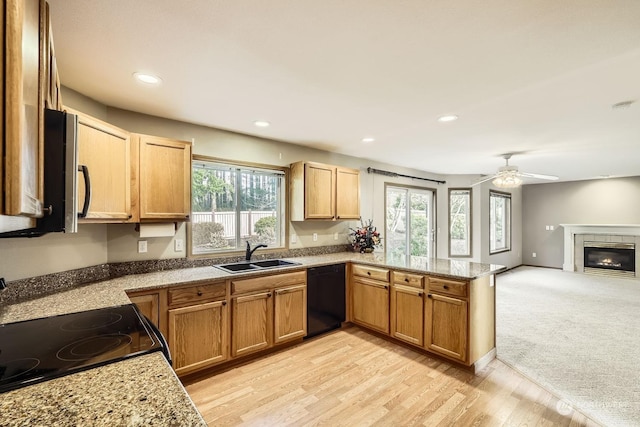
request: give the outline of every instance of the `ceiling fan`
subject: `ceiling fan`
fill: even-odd
[[[505,159],[506,165],[499,168],[495,174],[486,177],[472,184],[474,186],[493,179],[492,183],[497,187],[502,188],[514,188],[519,186],[523,183],[521,178],[532,178],[552,181],[559,180],[558,176],[538,174],[525,172],[519,172],[518,167],[509,165],[509,160],[512,156],[512,152],[501,156]]]

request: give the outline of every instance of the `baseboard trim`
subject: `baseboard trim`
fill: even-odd
[[[495,347],[475,362],[472,366],[474,375],[475,374],[487,367],[489,363],[495,359],[497,352]]]

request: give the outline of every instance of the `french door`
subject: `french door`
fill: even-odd
[[[393,259],[410,261],[436,257],[435,248],[435,226],[436,222],[435,211],[435,190],[424,188],[399,186],[387,184],[385,190],[386,215],[385,220],[386,231],[385,236],[386,255],[389,259]]]

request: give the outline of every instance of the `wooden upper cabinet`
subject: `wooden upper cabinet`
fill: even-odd
[[[341,220],[356,219],[360,219],[360,193],[359,170],[337,167],[336,172],[336,219]]]
[[[139,174],[137,181],[139,192],[138,197],[140,221],[149,220],[187,220],[190,214],[191,184],[191,143],[164,138],[145,135],[137,135],[139,147]]]
[[[132,218],[131,195],[131,157],[130,134],[123,130],[107,123],[71,109],[66,109],[72,113],[78,115],[78,163],[88,167],[91,184],[91,200],[87,216],[79,221],[90,222],[125,222]],[[78,177],[78,208],[80,212],[84,203],[85,186],[83,178]]]
[[[292,221],[312,220],[337,220],[360,219],[360,209],[359,170],[346,168],[312,162],[298,162],[291,165],[290,194],[290,209]]]
[[[1,214],[32,218],[43,217],[43,148],[45,83],[44,60],[45,46],[43,42],[46,19],[46,5],[44,0],[8,0],[3,3],[1,15],[4,27],[2,35],[3,69],[3,121],[2,132],[4,152],[2,165],[0,171],[3,175],[4,188]]]
[[[335,215],[335,168],[325,165],[313,163],[306,163],[304,166],[304,179],[305,191],[304,195],[305,203],[304,209],[305,213],[305,219],[334,219]]]

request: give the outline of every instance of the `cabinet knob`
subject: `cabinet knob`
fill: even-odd
[[[226,301],[222,301],[222,306],[226,306],[227,304],[227,302]]]
[[[443,287],[446,291],[447,289],[448,291],[449,287],[448,285],[444,285]]]
[[[405,282],[409,282],[409,279],[407,278],[404,279]]]
[[[432,295],[430,294],[427,295],[428,298],[432,298]]]
[[[370,277],[371,274],[372,273],[368,271],[367,273]]]
[[[423,295],[423,292],[419,292],[418,295],[420,297],[424,296]]]
[[[267,295],[267,297],[271,297],[272,296],[271,292],[268,292]]]
[[[202,291],[199,290],[197,293],[198,296],[202,296],[203,295]]]

